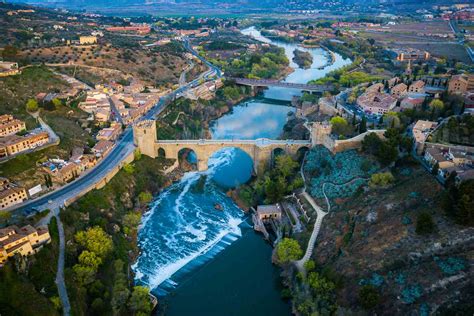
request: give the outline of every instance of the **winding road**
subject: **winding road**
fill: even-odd
[[[126,157],[134,151],[135,147],[133,143],[133,132],[130,126],[126,128],[121,137],[108,155],[107,155],[93,168],[84,173],[74,181],[54,191],[40,197],[15,206],[7,210],[12,212],[13,217],[20,215],[28,215],[38,211],[49,209],[52,211],[39,223],[43,224],[47,224],[53,216],[57,219],[59,235],[59,253],[56,278],[55,282],[57,285],[64,315],[70,315],[70,304],[67,292],[64,275],[65,255],[65,241],[64,228],[60,219],[59,212],[67,200],[81,196],[88,189],[103,179],[111,169],[121,165]],[[162,112],[171,101],[185,91],[199,84],[200,80],[208,80],[214,77],[221,77],[222,73],[219,69],[200,56],[190,46],[186,39],[183,44],[190,52],[204,62],[210,69],[197,78],[186,84],[181,85],[178,89],[163,97],[156,104],[142,119],[156,119],[158,115]]]

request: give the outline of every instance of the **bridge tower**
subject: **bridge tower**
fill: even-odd
[[[325,144],[325,140],[328,138],[331,133],[332,129],[330,123],[326,121],[324,122],[314,122],[311,127],[311,136],[312,146],[320,145]]]
[[[155,143],[157,139],[157,133],[156,122],[153,120],[146,120],[139,122],[133,126],[134,143],[138,148],[142,154],[144,154],[153,158],[157,158],[157,152],[155,152]]]

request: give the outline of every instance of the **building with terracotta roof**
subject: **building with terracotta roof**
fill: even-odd
[[[357,98],[357,105],[362,108],[366,112],[368,112],[373,114],[382,115],[388,112],[393,109],[396,105],[397,99],[388,94],[384,93],[376,92],[378,93],[365,93]]]
[[[36,228],[30,225],[19,228],[16,226],[11,226],[1,229],[0,230],[0,266],[4,265],[8,258],[16,255],[27,256],[35,254],[46,244],[51,243],[51,238],[47,227],[43,226]]]
[[[114,144],[113,142],[105,140],[101,140],[92,148],[92,152],[97,156],[99,156],[104,157],[112,148]]]
[[[384,84],[380,83],[376,83],[368,87],[365,91],[365,93],[370,93],[383,92],[384,90]]]
[[[474,91],[474,75],[468,75],[463,74],[459,75],[456,75],[451,77],[449,81],[448,88],[448,92],[451,94],[464,94],[469,91]]]
[[[115,141],[120,135],[122,131],[122,129],[121,125],[116,123],[112,123],[110,127],[101,129],[98,133],[96,137],[97,140],[102,140]]]
[[[437,123],[435,122],[420,120],[419,119],[413,127],[412,132],[414,139],[416,151],[418,155],[421,155],[424,149],[425,142],[427,138],[437,125]]]
[[[407,85],[403,83],[400,83],[392,87],[390,91],[390,92],[392,96],[398,98],[402,97],[408,93],[408,87]]]
[[[10,186],[0,191],[0,209],[3,209],[19,204],[28,199],[28,196],[25,188],[20,187],[16,187]]]
[[[413,82],[409,87],[409,92],[414,93],[422,93],[425,86],[425,82],[421,80],[420,80]]]
[[[281,220],[282,215],[282,211],[280,205],[278,204],[273,204],[271,205],[258,205],[257,208],[257,217],[263,222],[270,220]]]
[[[464,102],[464,106],[465,108],[464,113],[473,114],[474,114],[474,92],[470,93],[468,93],[465,95]]]
[[[392,88],[400,82],[400,78],[396,77],[394,77],[388,80],[388,88],[390,89]]]
[[[425,99],[424,97],[415,97],[409,96],[404,98],[403,98],[400,103],[400,107],[402,111],[403,110],[419,108],[422,106]]]
[[[3,137],[15,134],[21,131],[26,129],[26,127],[25,122],[21,121],[22,120],[15,119],[10,115],[2,115],[0,121],[0,137]]]
[[[7,156],[11,156],[22,152],[42,146],[49,142],[49,134],[46,132],[39,132],[41,133],[31,134],[24,136],[12,135],[5,137],[0,138],[0,158]]]

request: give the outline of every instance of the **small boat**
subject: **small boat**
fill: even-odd
[[[217,203],[215,203],[214,206],[215,209],[221,211],[223,211],[223,206],[221,204]]]

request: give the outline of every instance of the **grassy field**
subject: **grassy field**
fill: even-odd
[[[33,98],[40,92],[50,92],[59,91],[68,87],[67,83],[66,83],[56,76],[47,68],[42,66],[34,67],[25,68],[21,75],[13,76],[0,79],[0,114],[11,114],[18,118],[26,121],[28,130],[29,129],[37,126],[36,122],[26,111],[25,105],[28,99]]]

